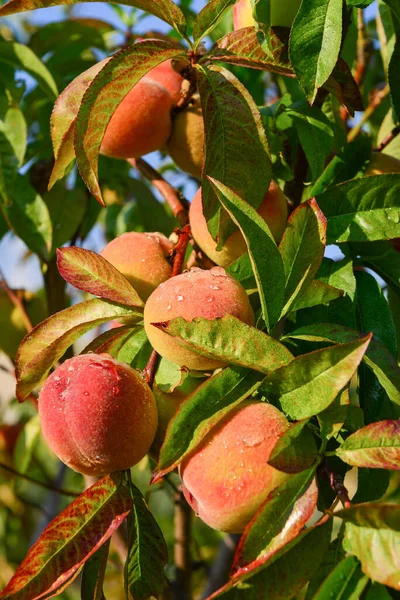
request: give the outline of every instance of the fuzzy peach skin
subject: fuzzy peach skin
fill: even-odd
[[[233,411],[205,437],[201,445],[182,462],[180,469],[184,494],[188,502],[201,519],[212,528],[226,532],[235,533],[242,532],[272,490],[285,481],[289,476],[267,464],[271,452],[279,438],[288,427],[287,419],[278,409],[267,403],[246,401]]]
[[[74,470],[84,474],[98,476],[118,470],[127,469],[139,462],[149,450],[157,428],[157,407],[152,391],[139,374],[128,366],[115,360],[106,354],[89,354],[77,356],[62,363],[48,378],[39,395],[39,412],[44,438],[55,454],[66,464]]]
[[[244,288],[220,267],[215,267],[208,271],[204,271],[196,268],[170,279],[158,287],[149,298],[144,308],[144,322],[146,333],[153,348],[163,357],[181,366],[185,366],[194,370],[205,370],[214,369],[226,363],[198,354],[180,339],[170,336],[151,324],[167,321],[177,317],[182,317],[189,322],[198,316],[210,320],[230,314],[250,325],[254,325],[254,314]]]
[[[166,88],[170,94],[173,104],[176,105],[179,101],[181,97],[181,88],[184,78],[172,68],[172,60],[168,60],[153,68],[147,73],[146,77],[158,82]]]
[[[128,232],[119,236],[106,245],[100,254],[124,275],[131,283],[144,302],[156,287],[170,277],[172,270],[168,259],[173,247],[172,243],[160,233],[146,233]]]
[[[199,179],[200,179],[204,158],[204,122],[201,108],[198,102],[179,112],[173,119],[172,133],[167,146],[169,154],[179,168]]]
[[[271,0],[271,26],[291,27],[297,12],[300,6],[301,0]],[[241,29],[241,28],[254,26],[255,23],[252,14],[253,10],[250,0],[240,0],[233,6],[233,16],[234,30]]]
[[[396,173],[400,173],[400,160],[387,154],[384,154],[380,152],[372,152],[370,161],[369,162],[364,173],[365,176],[370,176],[374,175]]]
[[[206,220],[203,213],[201,191],[201,187],[195,195],[190,206],[189,215],[191,229],[193,237],[201,249],[205,252],[207,256],[217,264],[224,267],[231,263],[247,251],[247,247],[244,238],[239,230],[235,231],[226,241],[224,247],[221,251],[216,251],[216,244],[208,230]],[[257,211],[268,225],[275,240],[278,244],[281,238],[286,225],[288,214],[287,198],[276,183],[272,181],[266,194],[262,202]]]

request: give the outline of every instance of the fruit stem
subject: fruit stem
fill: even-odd
[[[8,465],[0,462],[0,468],[16,476],[29,482],[59,494],[71,497],[77,497],[80,495],[79,493],[55,487],[52,485],[38,480],[16,470]]]
[[[162,177],[160,173],[154,169],[151,165],[141,158],[136,159],[128,159],[128,163],[139,171],[145,178],[149,180],[152,184],[161,194],[170,208],[180,227],[183,227],[189,223],[188,211],[189,203],[178,191]]]

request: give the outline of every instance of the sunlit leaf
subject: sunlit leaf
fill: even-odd
[[[348,437],[342,445],[338,448],[337,453],[342,460],[354,466],[372,468],[382,468],[396,470],[400,470],[400,421],[392,420],[386,420],[371,424],[359,430]]]

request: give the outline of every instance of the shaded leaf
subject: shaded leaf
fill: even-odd
[[[82,494],[54,519],[44,530],[38,541],[34,544],[10,581],[0,594],[1,599],[30,600],[54,597],[79,569],[110,537],[123,521],[131,509],[132,501],[124,481],[124,474],[115,473],[102,478]]]
[[[327,553],[326,553],[318,571],[314,575],[311,579],[308,585],[305,600],[312,600],[315,594],[325,579],[333,570],[340,561],[346,556],[342,546],[342,538],[336,538],[330,545]]]
[[[63,355],[69,346],[86,332],[106,322],[123,317],[140,318],[140,314],[132,309],[118,305],[106,300],[94,299],[78,304],[54,314],[33,329],[22,341],[16,357],[16,376],[17,380],[16,393],[19,400],[24,400],[35,387],[45,379],[51,368]]]
[[[57,249],[57,267],[62,277],[69,283],[77,288],[105,299],[125,305],[139,307],[143,306],[143,303],[131,284],[114,266],[101,256],[95,252],[77,247],[69,247]]]
[[[346,389],[339,394],[332,404],[318,415],[318,419],[321,430],[321,437],[328,440],[337,436],[346,420],[349,411],[350,399],[349,390]]]
[[[327,284],[319,280],[313,280],[305,290],[298,295],[295,298],[289,312],[294,312],[306,308],[310,308],[322,304],[326,304],[333,300],[340,298],[343,294],[343,290],[340,289]]]
[[[268,463],[278,470],[288,473],[296,473],[301,472],[311,467],[316,460],[318,452],[314,437],[310,430],[305,427],[309,419],[304,420],[292,423],[284,434],[280,437],[272,451],[269,458]]]
[[[379,421],[381,422],[372,423],[349,436],[341,446],[337,449],[337,453],[342,460],[351,465],[360,467],[377,468],[400,470],[400,421],[392,420]]]
[[[62,184],[55,186],[51,191],[44,194],[44,200],[49,211],[50,218],[52,225],[52,243],[50,255],[52,257],[55,255],[56,249],[62,246],[74,237],[87,212],[89,200],[85,190],[81,189],[68,190]]]
[[[362,359],[371,339],[371,334],[357,340],[316,351],[296,357],[292,362],[272,373],[264,383],[262,388],[268,397],[276,398],[282,409],[289,417],[297,420],[304,419],[321,412],[333,402],[337,395],[350,380]]]
[[[329,575],[313,597],[313,600],[330,600],[333,598],[339,598],[342,600],[357,600],[369,582],[369,578],[362,574],[360,563],[354,556],[348,556],[341,561]]]
[[[212,65],[207,68],[197,65],[197,79],[204,119],[205,137],[205,157],[202,175],[202,205],[211,235],[221,247],[227,238],[236,228],[218,201],[215,188],[210,184],[209,177],[219,181],[245,199],[248,204],[258,208],[268,189],[271,177],[271,164],[266,136],[259,111],[252,97],[244,86],[226,69]],[[261,177],[253,177],[255,171],[261,174]]]
[[[247,245],[250,259],[257,284],[260,297],[263,315],[268,331],[276,324],[280,316],[284,300],[284,270],[281,256],[266,222],[257,214],[256,210],[244,201],[235,193],[220,182],[210,178],[209,179],[221,203],[235,222],[239,226]],[[263,252],[258,252],[262,246]]]
[[[82,574],[81,591],[81,600],[104,600],[103,584],[109,551],[110,539],[100,547],[89,559],[84,565]]]

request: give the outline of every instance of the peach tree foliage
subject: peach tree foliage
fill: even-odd
[[[205,159],[201,178],[203,205],[210,232],[221,246],[233,231],[241,229],[249,252],[227,267],[227,272],[247,289],[257,313],[254,328],[229,315],[213,321],[176,319],[158,324],[168,335],[182,339],[205,355],[229,364],[205,380],[185,401],[171,422],[151,479],[154,485],[168,477],[230,411],[252,395],[278,406],[292,422],[270,455],[270,465],[292,476],[269,495],[239,540],[229,581],[210,597],[292,599],[308,584],[305,600],[332,598],[388,599],[400,591],[400,514],[397,470],[400,464],[400,374],[396,333],[400,330],[400,255],[391,241],[400,236],[400,173],[362,176],[374,149],[394,130],[400,110],[399,63],[400,10],[396,0],[378,2],[379,47],[365,48],[366,38],[377,33],[375,21],[357,32],[357,23],[370,0],[303,0],[291,29],[270,26],[270,0],[254,1],[255,26],[232,31],[230,15],[233,0],[212,0],[196,15],[189,0],[125,0],[132,13],[113,5],[126,34],[123,47],[112,47],[114,27],[102,19],[64,19],[33,30],[28,46],[19,41],[7,17],[19,12],[74,2],[35,0],[11,0],[0,8],[3,27],[0,32],[0,235],[12,229],[39,258],[44,274],[50,316],[23,340],[16,360],[17,400],[26,401],[81,336],[106,322],[130,317],[126,325],[99,335],[83,352],[104,352],[141,370],[152,352],[143,331],[143,303],[130,282],[103,258],[82,246],[95,224],[102,221],[109,240],[126,231],[160,231],[169,236],[176,224],[167,206],[157,201],[146,181],[133,174],[128,163],[99,156],[100,145],[111,116],[123,98],[150,69],[172,58],[199,92],[205,127]],[[125,566],[125,592],[136,600],[161,596],[175,579],[163,534],[141,493],[124,471],[103,477],[64,508],[41,533],[2,592],[0,598],[30,600],[58,596],[82,573],[82,599],[101,599],[111,537],[124,520],[128,527],[128,553]],[[279,246],[256,209],[272,176],[283,184],[293,208]],[[137,8],[169,24],[169,35],[151,34],[135,44],[135,27],[143,15]],[[171,367],[156,373],[156,381],[169,391],[187,376]],[[64,281],[94,297],[68,307],[64,302]],[[350,506],[341,480],[351,467],[358,467],[357,490]],[[368,133],[358,131],[351,116],[367,107]],[[400,159],[399,138],[394,137],[382,150]],[[337,244],[343,254],[335,262],[325,256],[326,245]],[[266,105],[264,73],[277,96]],[[37,84],[26,88],[17,73],[27,72]],[[25,471],[35,448],[26,443]],[[324,516],[304,528],[317,508]],[[107,206],[106,190],[113,192],[118,201]],[[374,107],[374,98],[387,86],[387,92]]]

